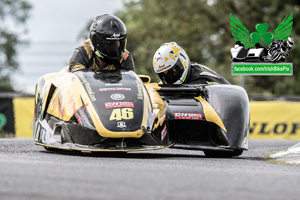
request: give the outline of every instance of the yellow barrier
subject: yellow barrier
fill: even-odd
[[[250,102],[250,129],[249,138],[252,139],[300,139],[300,102],[275,101],[262,101],[258,102]]]
[[[34,98],[14,98],[13,101],[14,112],[15,120],[15,136],[18,137],[32,137],[33,133],[33,127],[34,105]]]

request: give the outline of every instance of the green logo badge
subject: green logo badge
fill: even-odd
[[[7,121],[6,116],[2,113],[0,113],[0,131],[2,131],[2,128],[6,125]]]
[[[251,62],[251,65],[246,65],[244,64],[240,65],[236,63],[232,67],[232,74],[235,75],[245,74],[258,75],[292,75],[293,72],[292,69],[293,68],[292,63],[287,63],[283,65],[278,65],[274,63],[285,62],[286,56],[290,55],[294,41],[291,35],[292,28],[293,22],[293,18],[292,14],[286,17],[282,21],[273,32],[270,32],[268,23],[259,23],[254,26],[255,31],[251,32],[247,29],[239,19],[232,14],[230,14],[230,21],[231,31],[235,41],[236,41],[235,45],[230,50],[231,60],[235,62]],[[264,64],[260,63],[254,64],[258,61],[263,62],[271,62],[268,64]]]
[[[269,25],[266,23],[260,24],[256,24],[255,28],[256,32],[249,33],[248,29],[247,29],[239,19],[231,14],[230,15],[230,22],[232,34],[235,40],[235,41],[239,41],[246,47],[244,48],[249,48],[254,46],[258,43],[262,46],[266,47],[270,45],[274,41],[278,40],[282,40],[287,41],[288,37],[290,37],[292,29],[293,21],[292,13],[284,19],[273,32],[267,32]]]

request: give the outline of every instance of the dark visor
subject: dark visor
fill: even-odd
[[[163,83],[168,84],[172,84],[176,82],[176,81],[180,79],[180,78],[184,72],[184,68],[178,57],[178,59],[176,63],[173,67],[168,70],[164,72],[158,73],[158,75],[163,82]]]
[[[101,40],[99,44],[98,42],[99,45],[97,45],[96,49],[106,56],[110,57],[111,58],[117,59],[121,57],[125,49],[126,41],[126,39],[121,39],[119,40]]]

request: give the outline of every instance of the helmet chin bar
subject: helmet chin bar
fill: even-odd
[[[189,70],[186,70],[185,73],[183,73],[181,77],[174,83],[172,84],[180,84],[184,83],[185,79],[186,80]]]
[[[121,57],[125,54],[125,51],[121,53],[120,57],[111,57],[107,55],[106,55],[103,53],[94,48],[94,47],[91,43],[91,46],[95,55],[96,55],[97,59],[99,59],[106,64],[115,64],[115,63],[120,61]]]
[[[172,84],[182,84],[184,81],[181,80],[181,78],[179,79],[175,82]]]

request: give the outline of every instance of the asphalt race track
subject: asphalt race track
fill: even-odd
[[[170,149],[135,153],[103,155],[93,155],[89,153],[69,154],[60,154],[46,152],[43,147],[35,146],[31,139],[1,139],[0,140],[0,200],[10,199],[32,200],[39,199],[63,199],[82,200],[93,199],[110,200],[114,199],[131,200],[151,199],[155,200],[168,199],[195,199],[214,200],[218,199],[227,200],[237,199],[242,200],[255,199],[270,199],[274,200],[281,199],[295,200],[300,198],[300,165],[292,165],[269,162],[264,158],[268,153],[281,150],[300,142],[289,140],[250,140],[249,144],[250,150],[243,153],[242,157],[227,159],[206,158],[201,151],[194,151]]]

